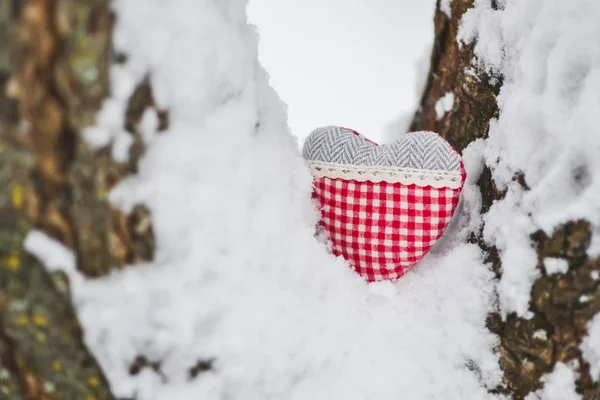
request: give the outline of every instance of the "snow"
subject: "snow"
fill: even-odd
[[[124,129],[125,119],[125,114],[123,111],[141,76],[130,72],[120,65],[115,65],[111,70],[111,97],[104,102],[96,117],[96,125],[86,128],[83,135],[86,142],[92,150],[98,150],[111,145],[111,155],[118,162],[123,163],[127,163],[129,159],[130,148],[133,144],[133,137]]]
[[[592,378],[596,382],[600,380],[600,314],[598,314],[588,323],[587,330],[587,334],[580,346],[584,360],[590,365],[590,374]]]
[[[584,218],[591,222],[593,232],[600,232],[600,160],[597,156],[600,146],[600,128],[594,116],[600,102],[597,89],[600,85],[600,54],[592,44],[600,33],[600,4],[592,1],[576,1],[572,2],[536,0],[502,2],[495,11],[488,1],[476,0],[474,9],[468,11],[463,18],[460,30],[461,42],[468,43],[477,38],[475,52],[481,67],[493,75],[503,74],[504,82],[497,100],[502,112],[498,120],[492,121],[484,151],[486,164],[492,168],[495,185],[508,191],[504,199],[495,203],[484,219],[486,226],[484,232],[485,240],[499,249],[503,268],[503,275],[498,290],[502,315],[515,311],[521,317],[527,314],[531,285],[538,276],[536,252],[528,235],[541,229],[550,236],[554,229],[567,221]],[[530,191],[520,186],[513,178],[518,173],[523,173]]]
[[[545,330],[539,329],[540,330],[536,330],[533,335],[533,338],[537,339],[544,340],[544,341],[548,339],[547,333]]]
[[[63,271],[68,274],[72,292],[74,297],[75,304],[80,293],[78,291],[85,288],[85,277],[77,272],[75,254],[59,242],[48,236],[43,231],[33,230],[26,235],[23,245],[25,250],[39,259],[48,271],[52,272],[59,271]]]
[[[530,241],[530,236],[534,231],[526,214],[521,208],[521,198],[523,194],[515,182],[507,192],[504,200],[494,203],[487,214],[483,216],[484,225],[483,238],[489,243],[495,244],[501,252],[502,268],[502,276],[497,288],[502,315],[506,316],[507,312],[514,311],[522,317],[528,316],[531,285],[542,275],[536,268],[538,257],[535,249]],[[487,150],[488,142],[483,151]]]
[[[451,6],[452,0],[441,0],[440,3],[440,10],[443,12],[450,18],[452,17],[451,12]]]
[[[462,205],[446,234],[420,263],[397,283],[366,284],[340,259],[334,258],[314,235],[318,216],[311,198],[312,180],[287,125],[285,109],[257,60],[257,38],[254,28],[246,23],[244,0],[120,0],[113,2],[116,18],[114,43],[118,51],[128,55],[126,64],[115,67],[112,85],[117,88],[86,135],[95,149],[112,145],[113,155],[122,155],[122,128],[127,96],[144,77],[150,78],[158,108],[170,111],[170,128],[156,135],[157,117],[150,112],[141,120],[149,146],[139,164],[139,174],[124,181],[109,193],[109,200],[126,212],[142,202],[151,210],[157,246],[154,262],[118,270],[99,280],[83,279],[58,245],[32,232],[27,247],[53,268],[64,266],[74,285],[73,300],[85,332],[85,340],[106,373],[115,396],[143,399],[394,399],[398,397],[421,399],[492,399],[487,390],[502,383],[496,354],[497,339],[486,329],[486,318],[495,306],[493,272],[483,263],[481,249],[465,240],[479,222],[480,197],[474,184],[483,164],[475,143],[465,155],[469,176]],[[128,367],[138,355],[161,361],[160,374],[149,368],[132,377]],[[214,360],[214,369],[190,380],[188,372],[199,360]]]
[[[564,274],[568,272],[569,266],[568,261],[564,259],[558,258],[547,257],[543,261],[547,274],[551,275],[556,274]]]
[[[25,239],[23,245],[25,249],[40,260],[49,271],[56,271],[61,270],[73,275],[76,270],[76,266],[75,255],[68,249],[59,242],[49,237],[44,232],[33,230],[28,233]]]
[[[111,150],[111,154],[114,160],[121,163],[126,163],[129,159],[130,149],[133,144],[134,140],[132,135],[126,132],[121,132],[121,134],[117,135],[114,139]]]
[[[140,81],[149,76],[158,108],[170,111],[170,128],[157,135],[158,117],[147,110],[141,127],[148,149],[139,164],[139,174],[124,181],[110,192],[110,201],[127,212],[140,202],[150,207],[157,246],[153,263],[127,268],[95,281],[82,278],[75,269],[72,254],[39,232],[30,233],[25,246],[51,269],[62,268],[71,275],[73,300],[85,332],[85,340],[104,369],[116,396],[143,399],[396,399],[499,399],[487,391],[503,382],[494,349],[498,340],[486,329],[486,316],[496,308],[496,294],[502,315],[512,312],[529,319],[533,314],[528,308],[531,286],[539,276],[537,253],[529,236],[540,229],[549,234],[561,223],[585,216],[600,233],[600,133],[594,115],[600,104],[600,51],[589,51],[600,31],[600,6],[590,1],[567,2],[534,0],[501,3],[498,11],[482,0],[465,15],[459,35],[464,43],[477,38],[476,53],[482,68],[505,79],[498,101],[503,113],[491,123],[489,139],[472,142],[463,153],[468,176],[457,214],[444,236],[421,262],[397,283],[364,284],[341,259],[334,258],[313,234],[318,218],[311,199],[311,179],[287,125],[286,111],[258,61],[256,31],[246,23],[244,0],[116,0],[115,47],[128,56],[126,64],[113,67],[111,98],[106,100],[95,125],[84,133],[92,149],[111,146],[114,157],[125,159],[128,132],[122,131],[126,100]],[[573,367],[560,363],[544,378],[545,388],[528,396],[529,400],[577,399]],[[467,242],[467,237],[484,225],[483,238],[499,249],[504,273],[497,286],[478,246]],[[487,214],[480,215],[481,195],[476,185],[484,165],[491,167],[496,185],[507,192],[505,198],[494,203]],[[582,345],[587,362],[598,365],[598,320],[596,316]],[[161,362],[161,374],[149,369],[131,377],[128,366],[139,354]],[[188,370],[199,360],[215,360],[213,369],[190,380]],[[518,172],[524,172],[529,191],[512,179]],[[550,270],[563,270],[562,265],[550,262]]]
[[[589,301],[593,298],[587,295],[581,295],[579,299],[579,302],[584,303]]]
[[[147,108],[143,113],[140,122],[139,126],[142,138],[145,144],[148,145],[151,143],[155,136],[158,131],[159,125],[159,119],[158,114],[154,108]]]
[[[525,400],[580,400],[581,396],[576,393],[575,380],[577,379],[577,375],[571,366],[563,363],[557,363],[552,373],[544,375],[541,380],[544,382],[544,388],[528,395]]]
[[[452,92],[448,92],[437,101],[435,105],[436,117],[437,121],[438,120],[442,119],[445,114],[451,110],[454,104],[454,95]]]

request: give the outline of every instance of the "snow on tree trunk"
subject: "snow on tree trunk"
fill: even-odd
[[[55,78],[67,71],[56,63],[59,41],[53,21],[56,15],[50,1],[3,1],[0,8],[0,147],[0,398],[5,399],[51,399],[78,398],[112,399],[105,376],[83,343],[82,331],[70,300],[68,279],[64,273],[49,274],[35,258],[23,250],[22,243],[33,223],[57,235],[62,227],[73,234],[72,223],[65,224],[64,216],[69,205],[68,187],[64,174],[70,146],[65,146],[67,135],[73,133],[62,126],[65,114]],[[61,11],[71,16],[72,9],[66,8]],[[108,27],[104,27],[104,37],[108,34]],[[106,254],[105,248],[96,250]]]
[[[484,250],[498,276],[499,309],[488,320],[488,327],[499,336],[501,343],[498,349],[506,387],[502,391],[517,399],[545,399],[598,398],[599,392],[597,371],[599,349],[583,353],[581,344],[600,340],[587,335],[593,331],[590,321],[600,310],[600,264],[598,242],[600,219],[597,209],[599,194],[598,171],[599,128],[592,116],[600,105],[598,90],[600,83],[599,54],[589,46],[600,33],[600,7],[593,2],[528,1],[518,2],[453,0],[449,14],[438,8],[435,18],[436,38],[427,86],[411,128],[437,130],[460,150],[474,148],[481,154],[481,173],[477,178],[481,198],[482,230],[471,238]],[[436,103],[448,92],[454,93],[454,106],[440,121],[436,117]],[[571,383],[557,384],[560,379],[571,379]],[[544,385],[553,388],[539,390]]]
[[[0,96],[2,120],[0,151],[0,205],[0,280],[0,389],[14,388],[14,399],[25,393],[48,398],[109,398],[106,381],[81,342],[79,327],[66,299],[70,296],[84,331],[84,340],[105,373],[115,397],[143,399],[196,398],[383,399],[403,398],[465,399],[520,398],[537,399],[594,398],[598,391],[598,311],[598,218],[592,205],[597,195],[597,128],[590,119],[597,104],[597,55],[575,44],[593,42],[598,9],[592,2],[476,1],[459,0],[439,2],[431,70],[413,129],[435,129],[463,152],[468,175],[459,212],[441,241],[401,281],[367,285],[314,237],[317,214],[311,199],[311,179],[286,124],[285,110],[257,60],[257,34],[246,21],[244,0],[114,0],[111,15],[106,0],[31,0],[0,5],[0,19],[12,20],[19,14],[16,62],[0,50],[1,81],[19,104],[20,117],[10,100]],[[24,248],[45,264],[48,274],[19,245],[27,231]],[[556,19],[564,15],[584,22],[562,25]],[[10,9],[15,3],[23,6],[20,14]]]

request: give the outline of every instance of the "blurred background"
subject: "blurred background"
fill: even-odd
[[[271,76],[271,84],[288,106],[289,122],[292,131],[301,141],[316,127],[326,125],[339,125],[354,129],[378,142],[386,142],[405,129],[414,112],[429,65],[429,57],[434,35],[433,28],[435,0],[250,0],[248,10],[250,21],[258,26],[261,38],[259,48],[261,61]]]

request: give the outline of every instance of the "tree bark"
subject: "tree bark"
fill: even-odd
[[[84,130],[95,123],[96,115],[109,91],[110,64],[122,60],[124,56],[112,53],[111,42],[113,17],[107,0],[8,0],[0,2],[0,151],[0,399],[112,399],[111,393],[104,375],[82,340],[82,332],[71,303],[68,280],[64,273],[51,274],[23,248],[24,238],[31,229],[40,230],[74,252],[79,272],[90,278],[103,276],[112,269],[153,259],[154,238],[148,209],[138,204],[128,216],[109,204],[106,195],[120,180],[137,170],[137,162],[144,151],[137,125],[146,107],[154,107],[151,90],[147,81],[140,85],[130,99],[124,127],[133,137],[129,162],[120,164],[113,160],[108,149],[93,153],[82,138]],[[168,114],[161,112],[162,129],[166,128]]]
[[[498,314],[489,315],[488,326],[500,339],[499,354],[506,387],[496,389],[515,399],[523,399],[529,393],[542,387],[541,377],[553,370],[556,363],[577,360],[579,364],[579,378],[576,383],[578,392],[587,400],[600,399],[600,386],[591,380],[587,364],[582,357],[579,345],[586,334],[586,325],[594,315],[600,312],[600,297],[592,295],[600,291],[600,283],[593,280],[591,271],[600,271],[600,259],[589,259],[586,253],[592,235],[587,221],[573,221],[556,229],[550,237],[540,231],[530,237],[538,250],[538,266],[543,275],[533,285],[530,304],[534,317],[528,321],[510,313],[504,322]],[[473,0],[452,0],[451,5],[451,18],[441,11],[438,0],[435,15],[435,39],[426,86],[410,130],[432,130],[438,132],[460,151],[477,138],[487,138],[490,118],[497,118],[499,114],[496,98],[502,84],[502,77],[492,79],[474,65],[474,45],[458,46],[457,33],[461,19],[466,10],[473,7]],[[485,215],[494,201],[502,199],[505,194],[493,185],[490,169],[486,166],[478,181],[482,197],[481,213]],[[485,253],[497,276],[501,276],[502,267],[497,249],[486,244],[480,232],[471,238]],[[569,272],[558,276],[545,274],[542,261],[547,257],[561,257],[569,262]],[[449,91],[454,95],[454,107],[439,120],[435,108],[435,103]],[[526,177],[517,175],[513,178],[527,190]],[[537,330],[547,331],[547,339],[534,334]],[[589,295],[590,301],[582,303],[578,300],[583,295]],[[497,2],[489,0],[493,8]]]
[[[66,157],[62,143],[46,147],[44,156],[36,157],[37,143],[30,127],[43,125],[48,122],[47,128],[55,131],[44,133],[57,136],[62,131],[54,126],[47,114],[57,107],[57,98],[52,99],[50,80],[41,66],[29,64],[30,81],[21,80],[17,84],[15,72],[20,71],[34,56],[45,57],[48,62],[54,55],[46,53],[31,54],[41,48],[31,49],[27,55],[24,46],[17,43],[17,36],[31,44],[37,40],[40,47],[53,45],[49,38],[39,36],[50,27],[40,23],[38,32],[31,32],[32,26],[25,27],[27,18],[37,18],[36,23],[48,22],[44,15],[49,2],[29,2],[5,1],[0,6],[0,35],[3,45],[0,50],[0,311],[0,397],[8,399],[108,399],[112,398],[103,374],[83,343],[81,329],[72,306],[66,276],[62,274],[49,274],[41,264],[23,249],[23,240],[31,227],[30,216],[36,212],[31,210],[40,207],[39,196],[33,193],[35,164],[45,157]],[[22,119],[23,105],[8,96],[22,98],[26,95],[37,98],[39,106],[26,121]],[[48,207],[54,210],[61,209],[57,204]],[[53,150],[58,151],[56,156],[47,153]],[[40,185],[45,183],[43,179],[37,179]]]

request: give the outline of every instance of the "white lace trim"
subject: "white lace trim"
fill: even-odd
[[[330,163],[326,163],[318,161],[308,161],[308,166],[313,176],[317,178],[327,177],[333,179],[339,178],[349,180],[377,182],[400,183],[407,185],[413,184],[424,187],[429,186],[437,188],[447,187],[448,188],[456,189],[461,187],[462,176],[461,172],[455,171],[441,171],[396,167],[372,166],[359,166],[343,164]]]

